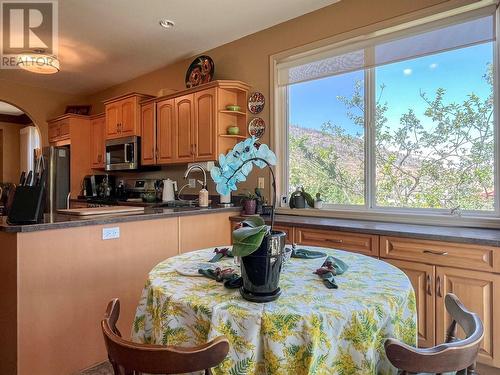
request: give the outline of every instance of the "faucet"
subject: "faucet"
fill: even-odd
[[[187,170],[184,175],[184,179],[188,179],[187,178],[193,169],[198,169],[202,171],[204,177],[203,184],[203,188],[206,188],[207,186],[207,178],[205,169],[200,166],[201,165],[195,164],[193,165],[191,165]]]

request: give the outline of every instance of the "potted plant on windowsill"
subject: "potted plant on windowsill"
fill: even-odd
[[[257,196],[254,194],[250,192],[246,192],[241,198],[242,205],[243,207],[243,211],[245,215],[252,215],[256,214],[257,206]]]
[[[252,137],[240,142],[226,155],[220,154],[219,159],[219,166],[211,169],[211,176],[216,184],[216,188],[219,194],[225,195],[237,189],[235,184],[245,181],[252,170],[254,165],[262,169],[268,167],[271,172],[273,193],[273,202],[271,214],[271,227],[267,226],[262,218],[258,217],[249,218],[242,222],[241,226],[233,231],[233,255],[241,257],[241,274],[243,281],[243,285],[239,290],[244,299],[256,302],[267,302],[277,299],[281,293],[279,286],[279,281],[284,255],[285,233],[273,230],[276,202],[276,184],[274,172],[271,166],[276,164],[276,157],[266,144],[256,145],[256,138]]]

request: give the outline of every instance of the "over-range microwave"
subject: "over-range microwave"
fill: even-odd
[[[106,155],[105,170],[109,171],[118,170],[133,170],[139,168],[140,152],[140,138],[136,136],[130,136],[132,137],[127,137],[109,140],[106,141]]]

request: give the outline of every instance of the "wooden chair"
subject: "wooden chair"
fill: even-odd
[[[116,326],[120,312],[120,304],[118,299],[114,299],[109,302],[104,318],[101,323],[102,330],[109,359],[113,367],[115,375],[139,375],[143,373],[152,374],[177,374],[205,370],[205,374],[211,374],[210,368],[215,366],[224,360],[229,350],[229,341],[223,336],[218,337],[206,344],[191,348],[143,344],[139,344],[124,340]]]
[[[424,373],[432,373],[439,374],[451,372],[455,372],[461,375],[476,375],[476,360],[480,346],[480,343],[484,335],[484,330],[483,325],[478,315],[467,310],[457,297],[450,293],[445,296],[445,304],[446,308],[453,320],[447,331],[446,343],[430,348],[420,349],[409,346],[395,339],[388,339],[385,343],[385,349],[387,357],[392,364],[400,370],[398,374],[402,375]],[[462,328],[465,333],[465,339],[456,339],[457,324]]]

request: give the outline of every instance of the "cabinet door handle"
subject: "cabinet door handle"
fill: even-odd
[[[325,240],[326,242],[339,243],[343,243],[343,240],[341,239],[332,239],[326,238]]]
[[[441,286],[441,280],[440,276],[437,276],[436,282],[437,296],[441,298],[442,297]]]
[[[448,255],[448,252],[442,251],[425,250],[423,250],[423,253],[436,255],[443,256]]]
[[[427,294],[430,296],[432,296],[432,281],[430,275],[427,275],[426,279],[427,287]]]

